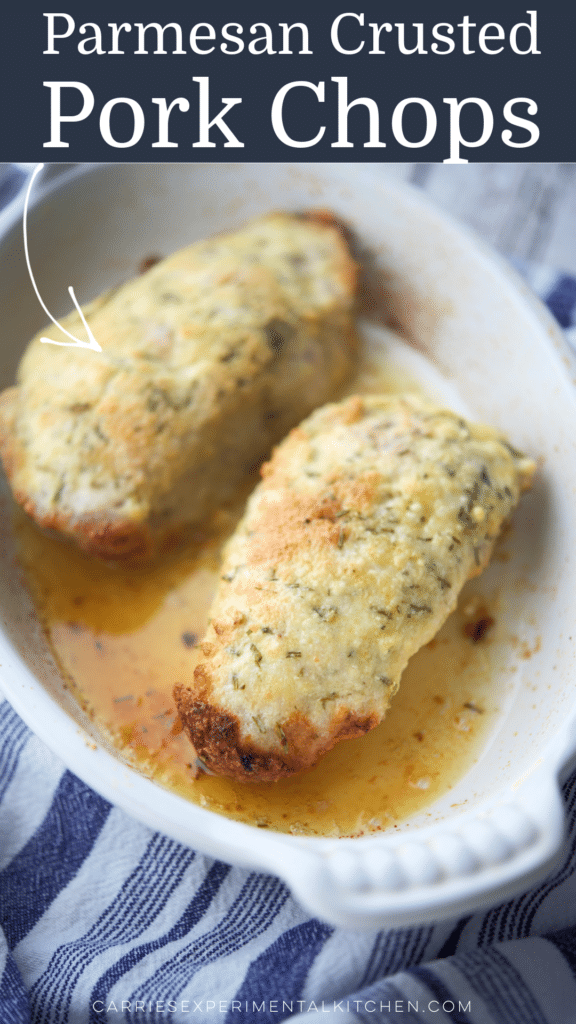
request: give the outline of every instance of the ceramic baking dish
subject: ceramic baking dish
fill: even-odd
[[[308,910],[335,924],[351,927],[399,926],[451,916],[507,898],[548,869],[563,843],[563,816],[557,775],[576,750],[576,697],[574,690],[576,622],[575,554],[576,550],[576,407],[571,359],[551,318],[505,263],[407,187],[391,186],[378,168],[355,165],[116,165],[75,168],[37,187],[29,215],[30,253],[40,291],[50,311],[59,316],[69,308],[68,285],[82,302],[132,273],[137,259],[150,252],[167,252],[273,208],[329,207],[349,223],[372,256],[385,300],[382,308],[407,341],[416,342],[430,364],[473,417],[496,425],[540,463],[537,485],[523,502],[516,519],[513,558],[506,567],[508,592],[501,614],[532,656],[502,665],[500,711],[477,762],[450,792],[391,832],[353,839],[328,839],[281,834],[229,820],[166,791],[125,764],[103,740],[63,686],[13,558],[8,497],[2,499],[0,674],[3,691],[27,724],[90,786],[146,824],[210,855],[281,876]],[[12,384],[21,349],[46,320],[31,287],[23,255],[20,201],[0,216],[1,386]]]

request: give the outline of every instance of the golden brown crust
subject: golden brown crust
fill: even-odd
[[[309,768],[338,742],[365,734],[379,723],[376,714],[361,717],[350,712],[341,712],[335,715],[328,735],[321,736],[305,716],[295,713],[282,725],[280,741],[283,751],[264,750],[242,735],[241,723],[239,717],[209,703],[209,690],[204,690],[205,699],[195,698],[185,686],[177,685],[173,690],[182,724],[190,739],[198,756],[207,770],[242,781],[274,782]]]
[[[307,217],[276,213],[256,220],[239,231],[200,242],[153,265],[145,274],[89,304],[84,313],[103,352],[47,345],[34,338],[20,363],[18,387],[7,390],[0,400],[0,452],[15,498],[41,526],[64,533],[93,554],[118,559],[149,554],[188,523],[198,522],[235,497],[239,482],[270,453],[272,445],[309,411],[326,400],[351,370],[357,344],[354,315],[357,268],[331,215],[316,212]],[[63,321],[72,334],[83,329],[76,313]],[[55,328],[46,328],[41,334],[52,338]]]
[[[44,530],[66,536],[72,536],[83,550],[100,558],[115,561],[128,561],[132,559],[148,559],[155,549],[150,529],[146,523],[136,523],[118,518],[116,521],[104,515],[84,516],[77,519],[55,512],[44,512],[25,494],[14,490],[14,499],[30,517]]]
[[[246,513],[226,549],[208,631],[200,647],[203,655],[190,688],[179,686],[174,696],[187,733],[209,770],[254,781],[269,781],[311,766],[338,741],[374,727],[384,715],[409,657],[433,637],[455,605],[461,586],[487,564],[498,531],[532,477],[535,467],[492,428],[467,423],[460,416],[408,396],[355,397],[320,409],[289,434],[263,469],[263,479],[249,500]]]
[[[19,390],[15,387],[10,387],[0,394],[0,456],[9,482],[11,481],[14,470],[16,451],[14,431],[16,412],[16,399]]]
[[[116,560],[147,557],[152,553],[153,546],[150,530],[147,524],[135,523],[119,517],[115,520],[104,515],[80,517],[75,523],[70,517],[56,510],[45,511],[27,493],[13,488],[14,499],[31,518],[43,529],[66,535],[74,532],[82,549],[104,558]],[[18,449],[14,442],[14,426],[18,388],[12,387],[0,394],[0,456],[8,481],[12,484],[15,461]]]

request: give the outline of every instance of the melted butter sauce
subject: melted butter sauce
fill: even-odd
[[[218,513],[211,525],[195,533],[157,564],[122,569],[102,563],[41,532],[21,513],[16,514],[15,527],[20,556],[40,616],[64,678],[84,708],[130,764],[182,796],[215,811],[263,827],[300,834],[357,835],[385,829],[423,809],[457,783],[478,756],[495,721],[498,708],[498,667],[506,641],[498,632],[498,593],[482,594],[481,581],[467,584],[456,610],[433,641],[411,659],[384,723],[365,736],[338,744],[314,769],[278,783],[254,785],[196,773],[193,750],[179,726],[172,697],[174,683],[188,683],[201,656],[197,645],[206,628],[210,603],[218,581],[220,549],[241,516],[246,494],[240,497],[237,508]],[[382,343],[367,342],[360,370],[346,392],[423,391],[410,373],[383,361]],[[480,640],[472,625],[480,620],[490,624]],[[439,397],[434,386],[425,392],[435,399]]]

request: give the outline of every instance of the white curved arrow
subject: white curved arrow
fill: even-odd
[[[29,257],[27,231],[27,220],[28,206],[31,189],[36,176],[43,168],[45,164],[41,163],[36,166],[30,180],[26,193],[23,218],[23,230],[25,257],[30,278],[39,302],[47,315],[60,331],[72,340],[70,342],[60,341],[45,337],[40,338],[40,342],[56,345],[71,347],[86,348],[101,352],[101,347],[94,337],[90,328],[76,299],[73,288],[69,286],[68,291],[84,325],[89,339],[87,342],[77,338],[61,326],[48,310],[39,293],[32,271]]]

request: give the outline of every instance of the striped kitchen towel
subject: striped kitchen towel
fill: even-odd
[[[177,1024],[195,1019],[210,1024],[268,1024],[281,1020],[428,1021],[457,1024],[570,1024],[576,1020],[576,771],[563,786],[568,816],[568,839],[562,864],[538,887],[490,911],[441,924],[372,933],[333,928],[306,915],[280,880],[216,862],[147,829],[104,800],[68,771],[5,703],[0,705],[0,1024],[156,1024],[167,1019]]]
[[[568,830],[563,859],[544,882],[514,900],[457,920],[407,929],[360,932],[334,928],[308,916],[278,879],[216,862],[138,824],[82,783],[30,732],[6,702],[0,705],[0,1024],[179,1024],[194,1020],[209,1024],[270,1024],[275,1021],[436,1022],[443,1024],[572,1024],[576,1021],[576,771],[564,783]],[[567,333],[574,329],[576,280],[540,268],[522,267],[526,277],[545,300]]]

